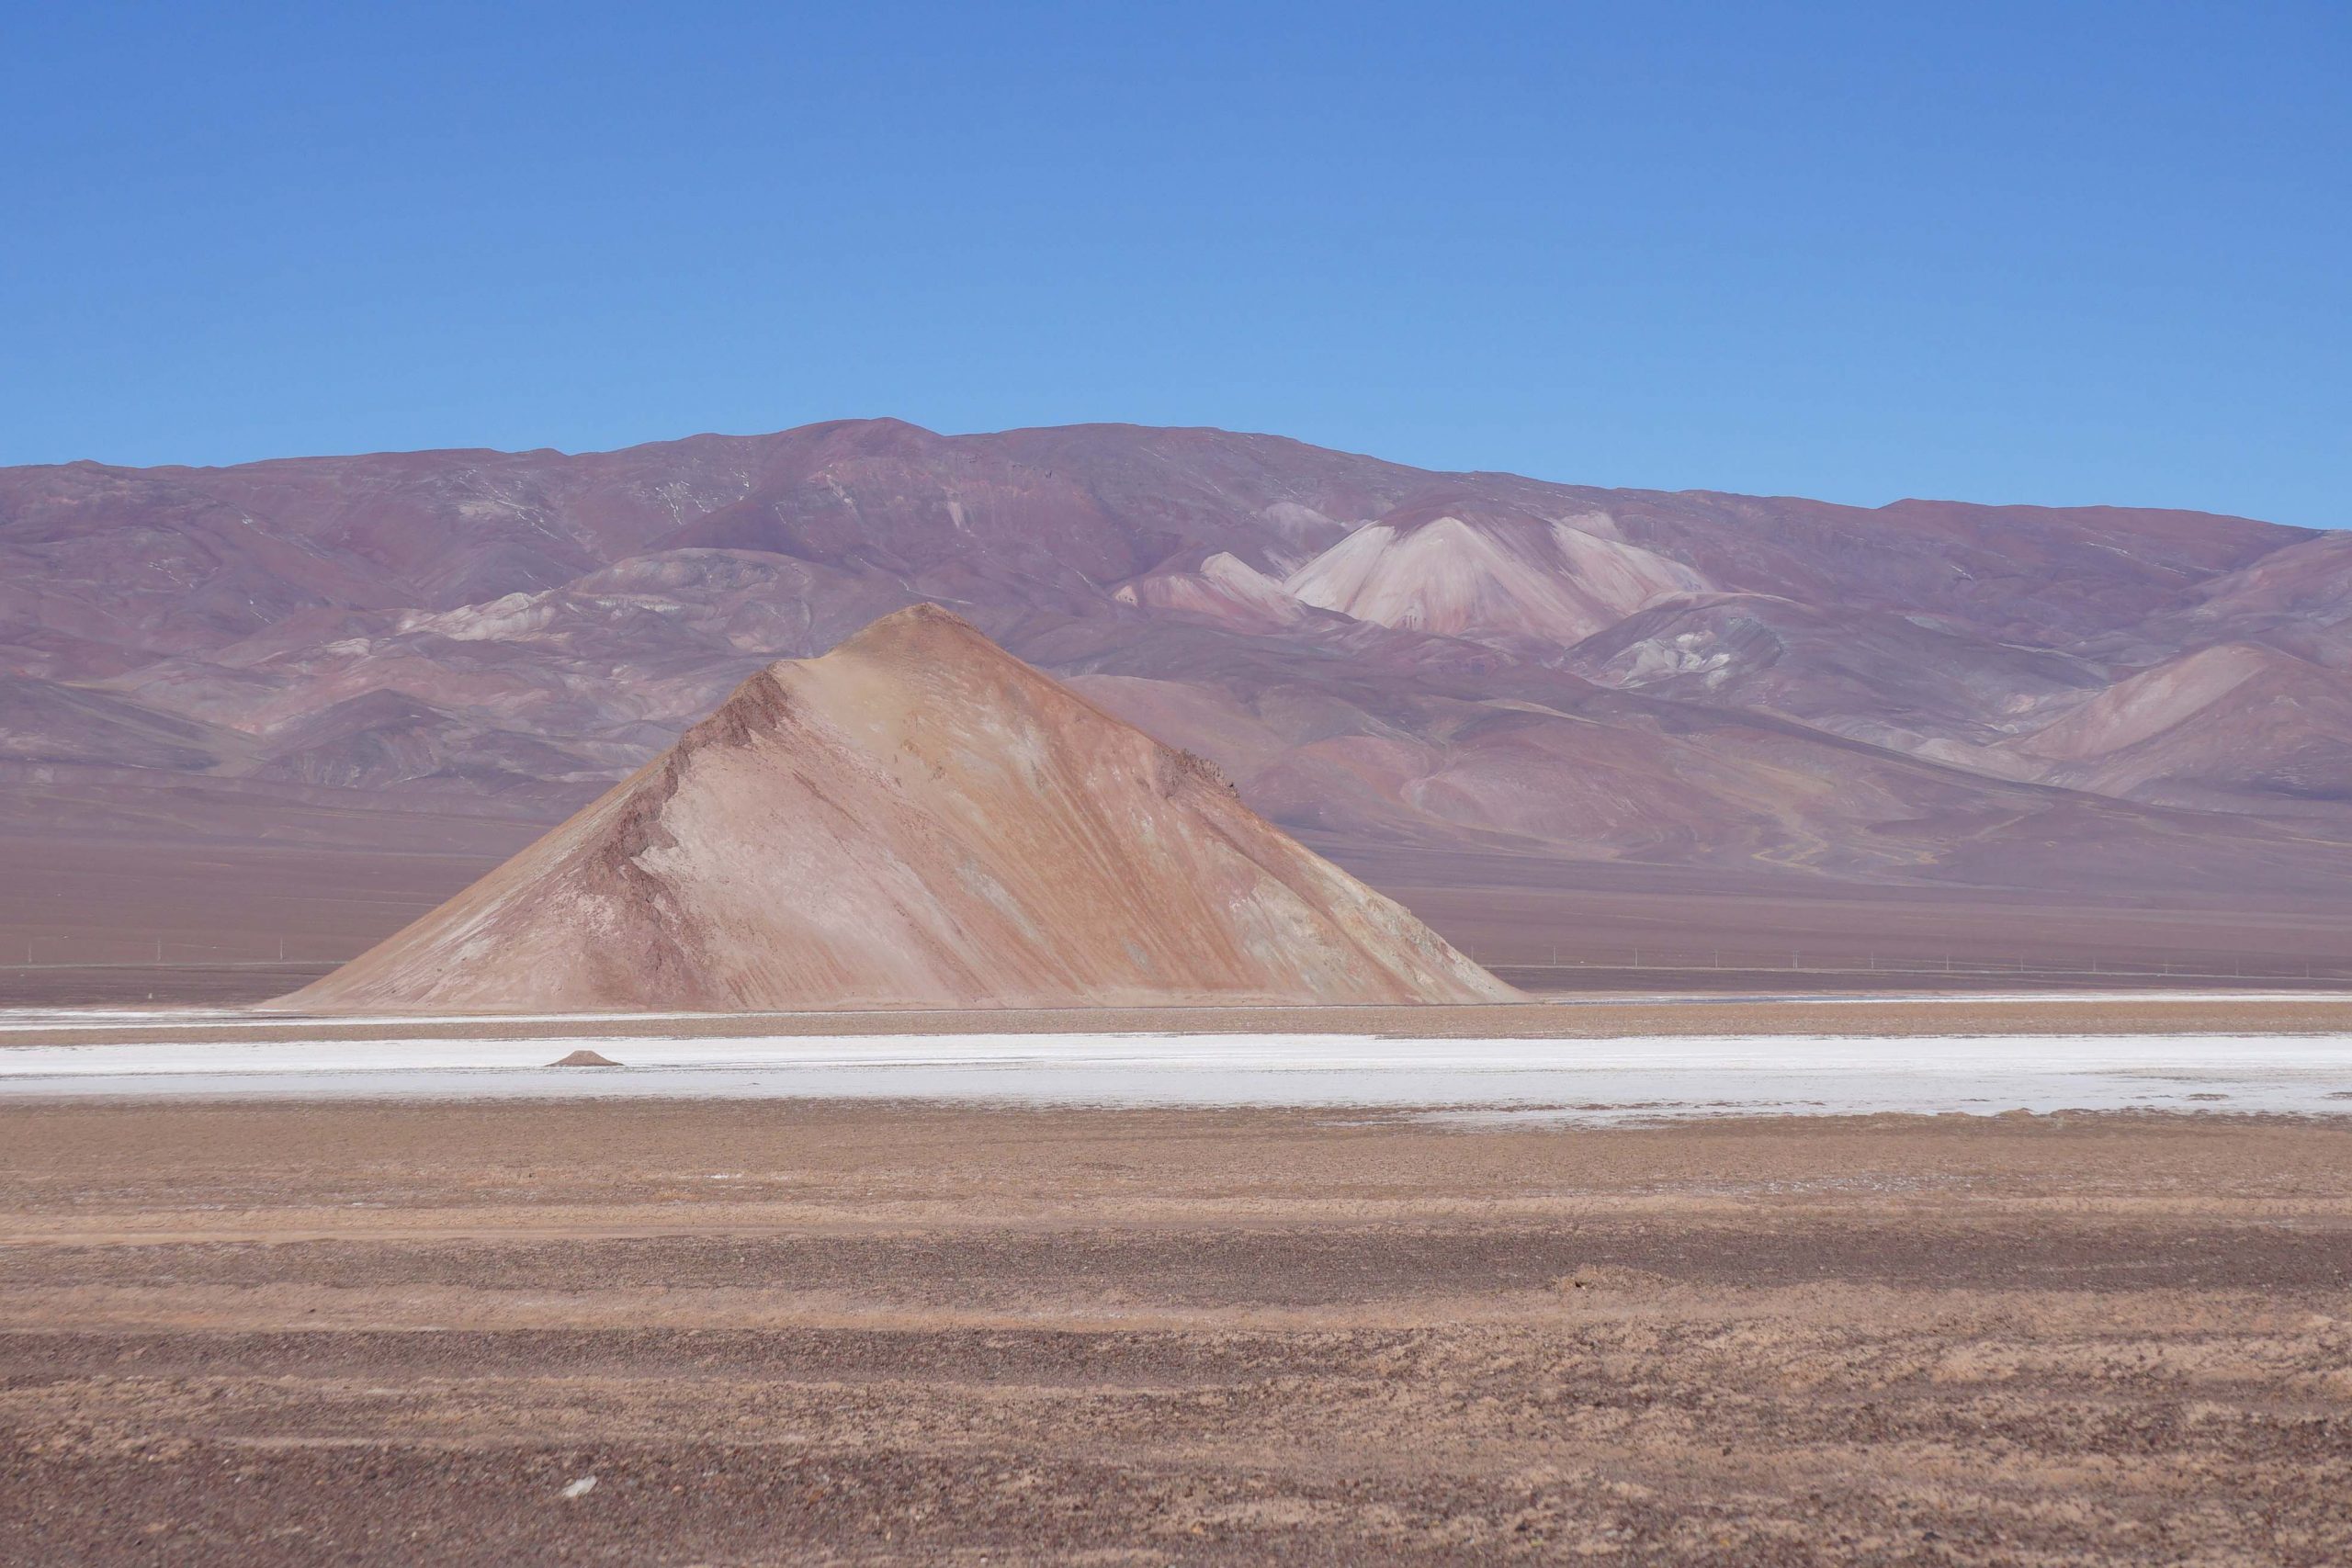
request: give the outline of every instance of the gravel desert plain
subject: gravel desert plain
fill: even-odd
[[[17,1562],[1373,1562],[1589,1560],[1667,1563],[2341,1562],[2352,1536],[2352,1128],[2333,1118],[2133,1113],[1777,1117],[1600,1127],[1329,1108],[1119,1108],[822,1100],[204,1101],[0,1102],[0,1554]]]
[[[956,438],[870,420],[590,455],[436,453],[198,469],[0,469],[0,1562],[33,1563],[1065,1563],[1493,1562],[2324,1564],[2352,1557],[2352,557],[2339,536],[2198,513],[1674,495],[1423,471],[1265,437],[1098,426]]]
[[[1554,1562],[1777,1563],[2340,1562],[2352,1539],[2352,997],[2150,990],[1860,996],[1562,995],[1507,1005],[809,1013],[332,1016],[187,1010],[17,1011],[0,1032],[0,1561],[55,1562],[1159,1563]],[[547,1067],[582,1050],[621,1066]]]

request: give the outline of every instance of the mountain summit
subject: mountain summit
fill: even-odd
[[[664,754],[462,894],[286,1003],[300,1008],[770,1010],[1209,1003],[1396,1003],[1509,1000],[1515,994],[1419,922],[1253,814],[1209,763],[1156,742],[1004,652],[956,615],[922,604],[881,618],[821,658],[779,662],[755,674]]]

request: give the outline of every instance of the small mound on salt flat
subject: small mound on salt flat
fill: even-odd
[[[551,1066],[614,1067],[621,1065],[593,1050],[582,1048],[574,1051],[563,1057],[548,1065]]]

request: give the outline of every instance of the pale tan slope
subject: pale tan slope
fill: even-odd
[[[1295,625],[1314,613],[1276,581],[1228,552],[1214,552],[1194,561],[1181,558],[1121,585],[1112,595],[1116,602],[1247,631],[1278,630]]]
[[[1282,586],[1299,602],[1377,624],[1444,636],[1575,643],[1669,595],[1706,591],[1710,582],[1693,569],[1616,537],[1613,522],[1598,513],[1565,520],[1493,513],[1476,508],[1429,503],[1401,510],[1353,532],[1299,569]]]
[[[1271,1001],[1301,1003],[1447,1002],[1515,997],[1403,909],[1324,862],[1246,808],[1209,765],[1156,742],[1001,650],[956,616],[925,604],[884,617],[821,659],[779,663],[754,676],[670,751],[452,901],[283,1004],[304,1009],[770,1009]]]

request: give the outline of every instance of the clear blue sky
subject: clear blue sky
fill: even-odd
[[[1592,483],[1795,493],[1873,503],[1902,496],[2198,506],[2323,525],[2352,522],[2352,5],[1605,5],[54,6],[0,0],[0,461],[227,462],[267,456],[454,445],[580,449],[884,412],[949,432],[1102,419],[1265,430],[1436,467],[1502,468]]]

